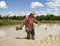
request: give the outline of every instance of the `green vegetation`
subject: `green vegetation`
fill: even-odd
[[[44,20],[53,21],[57,21],[55,20],[60,21],[60,16],[56,16],[52,14],[48,14],[48,15],[45,16],[45,15],[36,16],[36,19],[40,21]]]
[[[11,16],[3,16],[3,18],[1,14],[0,17],[0,26],[9,25],[11,25],[20,24],[25,17],[26,16],[15,16],[17,15]]]
[[[27,15],[23,16],[15,16],[17,15],[12,16],[6,15],[7,16],[0,15],[0,26],[7,25],[11,25],[20,24],[22,21],[26,16]],[[45,15],[40,15],[35,17],[36,19],[37,20],[42,22],[43,23],[51,23],[52,22],[53,23],[58,22],[56,23],[60,23],[60,16],[56,16],[52,14],[49,14]]]
[[[14,25],[19,24],[23,21],[17,20],[11,20],[5,21],[7,20],[3,21],[5,20],[0,20],[0,26],[9,25]]]

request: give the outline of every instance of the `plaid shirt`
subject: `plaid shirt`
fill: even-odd
[[[33,29],[34,31],[34,23],[38,23],[37,19],[36,21],[35,18],[33,16],[30,16],[26,17],[23,21],[23,25],[25,25],[26,30],[32,31]]]

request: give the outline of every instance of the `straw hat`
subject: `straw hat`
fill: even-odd
[[[31,15],[35,15],[35,11],[33,11],[29,14]]]

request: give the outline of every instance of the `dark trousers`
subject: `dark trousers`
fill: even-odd
[[[32,31],[26,30],[27,34],[27,39],[30,39],[30,36],[33,40],[35,36],[35,31],[33,29]]]

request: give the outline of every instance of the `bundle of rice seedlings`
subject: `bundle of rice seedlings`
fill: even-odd
[[[16,26],[16,30],[19,31],[20,29],[20,27],[18,26]]]

